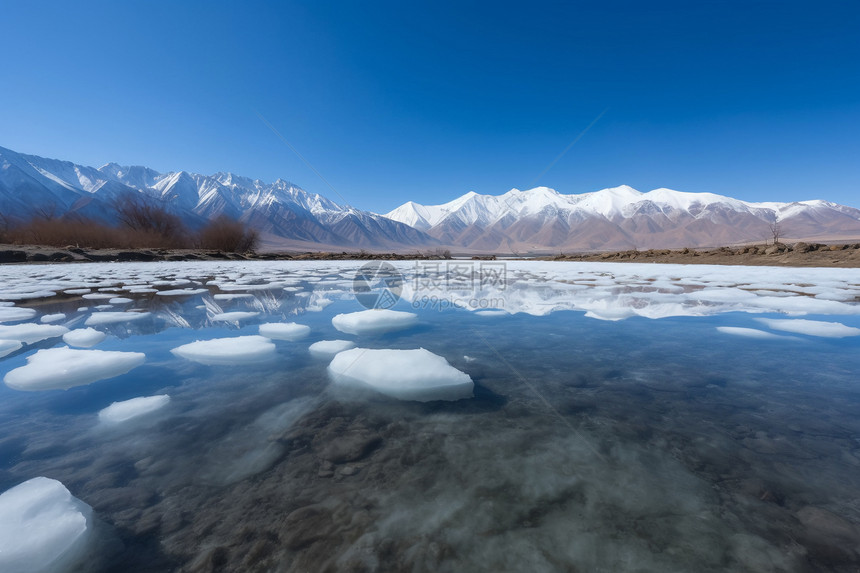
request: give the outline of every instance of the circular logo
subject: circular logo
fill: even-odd
[[[404,280],[400,272],[392,265],[383,261],[373,261],[363,265],[357,272],[353,281],[353,292],[356,299],[361,305],[368,309],[388,309],[395,305],[400,297]]]

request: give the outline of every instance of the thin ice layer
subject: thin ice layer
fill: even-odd
[[[860,328],[851,327],[837,322],[830,322],[801,319],[771,319],[762,318],[757,319],[771,329],[814,336],[833,338],[840,338],[860,335]]]
[[[81,557],[90,536],[92,508],[73,496],[61,482],[44,477],[35,477],[12,488],[0,495],[0,570],[4,573],[31,573],[62,570],[71,567]]]
[[[336,384],[357,387],[369,387],[385,395],[404,400],[413,400],[422,402],[440,400],[452,401],[472,397],[474,385],[469,375],[451,366],[445,358],[422,348],[409,350],[355,348],[337,354],[328,367],[329,375]]]
[[[11,388],[24,391],[33,391],[55,389],[66,389],[121,375],[144,363],[145,357],[144,353],[130,352],[72,349],[66,347],[40,350],[27,358],[27,365],[11,370],[4,378],[4,382]]]
[[[248,364],[270,359],[275,356],[275,345],[268,338],[257,335],[244,336],[197,341],[177,347],[170,351],[175,355],[201,364],[214,365]]]
[[[150,316],[150,312],[116,312],[106,311],[104,312],[97,312],[88,317],[84,324],[88,326],[93,326],[126,322],[140,320]]]
[[[0,325],[0,339],[7,340],[16,340],[27,344],[31,344],[45,339],[62,336],[70,330],[64,326],[45,324],[26,323],[15,325]]]
[[[339,314],[332,318],[332,325],[338,330],[345,333],[356,335],[381,333],[405,329],[413,326],[418,323],[418,316],[414,313],[384,309],[373,309],[353,313]]]
[[[114,402],[109,406],[99,411],[98,415],[100,420],[107,423],[115,424],[127,421],[155,411],[165,406],[169,403],[170,399],[169,395],[154,395],[156,396],[138,397],[123,401],[118,402]]]
[[[70,346],[85,348],[89,348],[101,342],[106,338],[106,334],[90,327],[82,329],[75,329],[63,335],[63,341]]]
[[[269,338],[290,341],[296,341],[307,337],[311,331],[310,327],[296,323],[292,322],[288,323],[270,323],[260,325],[259,330],[260,334]]]
[[[354,348],[357,345],[352,341],[336,339],[338,340],[325,340],[316,342],[310,345],[308,350],[313,357],[330,359],[340,352]]]

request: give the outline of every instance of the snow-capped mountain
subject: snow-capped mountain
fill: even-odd
[[[39,214],[60,217],[83,216],[109,222],[115,218],[114,200],[128,193],[142,194],[159,200],[192,227],[199,227],[207,221],[222,215],[241,220],[260,231],[271,246],[286,243],[345,247],[389,248],[438,245],[437,241],[413,227],[376,214],[342,205],[280,179],[270,184],[229,173],[202,175],[182,171],[163,174],[143,166],[122,166],[112,163],[96,168],[77,165],[70,162],[22,154],[0,147],[0,213],[7,220],[25,220]]]
[[[386,214],[387,218],[405,223],[429,234],[443,243],[469,249],[491,251],[518,250],[537,251],[576,249],[616,249],[720,246],[772,239],[771,225],[777,222],[784,238],[823,240],[860,237],[860,210],[821,200],[786,203],[754,203],[709,193],[688,193],[662,188],[643,193],[626,185],[589,193],[565,195],[543,186],[525,191],[514,189],[502,195],[482,195],[470,192],[448,203],[430,206],[409,202]]]

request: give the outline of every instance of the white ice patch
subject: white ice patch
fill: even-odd
[[[29,320],[36,316],[37,312],[33,309],[16,307],[0,307],[0,322],[12,322],[24,320]]]
[[[319,358],[329,359],[341,352],[354,348],[356,345],[353,341],[339,340],[325,340],[316,342],[310,345],[309,351],[312,356]]]
[[[257,335],[244,336],[197,341],[177,347],[170,351],[175,355],[201,364],[212,365],[248,364],[274,358],[276,349],[274,344],[268,338]]]
[[[0,570],[4,573],[23,573],[56,572],[71,568],[84,555],[91,528],[91,507],[74,497],[63,484],[56,480],[43,477],[35,477],[0,494]]]
[[[332,324],[338,330],[345,333],[356,335],[381,333],[405,329],[413,326],[418,323],[418,316],[414,313],[399,311],[375,309],[345,314],[339,314],[332,318]]]
[[[157,296],[171,297],[176,296],[187,296],[200,294],[208,292],[208,290],[204,288],[197,289],[174,289],[164,290],[156,292]]]
[[[0,359],[18,350],[23,346],[22,342],[15,340],[0,340]]]
[[[7,386],[16,390],[29,391],[56,389],[66,389],[76,386],[84,385],[123,374],[144,363],[145,357],[144,353],[130,352],[72,349],[66,347],[43,349],[27,357],[28,363],[7,373],[3,380]]]
[[[311,331],[310,327],[292,322],[290,323],[270,323],[260,325],[259,330],[261,335],[269,338],[282,340],[293,341],[301,340],[309,335]]]
[[[214,314],[209,318],[214,322],[236,322],[253,318],[259,315],[259,312],[251,311],[236,311],[232,312],[223,312]]]
[[[57,325],[47,325],[30,323],[15,325],[0,325],[0,339],[7,340],[17,340],[26,344],[30,344],[50,338],[62,336],[69,331],[68,328]]]
[[[48,324],[60,321],[65,319],[66,315],[63,313],[56,313],[44,315],[40,318],[40,322],[44,324]]]
[[[720,326],[715,328],[721,333],[750,338],[763,339],[791,339],[792,337],[783,336],[757,329],[741,327]]]
[[[355,387],[369,387],[385,395],[402,400],[428,401],[441,400],[453,401],[472,397],[474,384],[469,375],[451,366],[446,359],[423,348],[408,350],[354,348],[337,354],[328,367],[329,375],[336,384]]]
[[[101,342],[106,338],[106,334],[92,328],[86,328],[73,330],[63,335],[64,342],[70,346],[85,348],[89,348]]]
[[[112,294],[100,293],[91,293],[89,294],[85,294],[81,297],[87,300],[107,300],[111,299],[116,296]]]
[[[230,300],[237,299],[254,298],[255,295],[248,293],[220,293],[212,296],[216,300]]]
[[[111,298],[108,302],[113,305],[129,304],[134,302],[133,299],[128,298],[124,297],[114,297],[116,298]]]
[[[85,326],[93,326],[134,321],[150,316],[150,312],[118,312],[105,311],[92,314],[85,322]]]
[[[813,336],[835,338],[840,338],[860,335],[860,329],[852,327],[836,322],[829,322],[800,319],[773,319],[759,318],[758,320],[772,329]]]
[[[165,406],[169,403],[170,399],[169,395],[155,395],[146,397],[138,397],[119,402],[114,402],[109,406],[99,411],[98,416],[101,421],[111,424],[121,423],[155,411]]]
[[[492,317],[509,316],[508,312],[504,310],[492,309],[485,310],[480,310],[475,312],[475,315],[481,316]]]

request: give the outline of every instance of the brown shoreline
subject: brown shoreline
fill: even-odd
[[[789,245],[780,243],[704,249],[660,249],[560,254],[551,256],[498,255],[509,260],[577,261],[590,262],[626,262],[680,264],[705,264],[728,265],[860,268],[860,243],[852,243],[832,245],[802,242]],[[104,249],[62,248],[34,245],[0,245],[0,264],[78,263],[97,262],[197,261],[254,260],[280,261],[301,260],[433,260],[441,258],[437,253],[397,253],[309,251],[297,252],[227,253],[218,251],[151,249]],[[456,257],[489,260],[496,259],[496,254]]]

